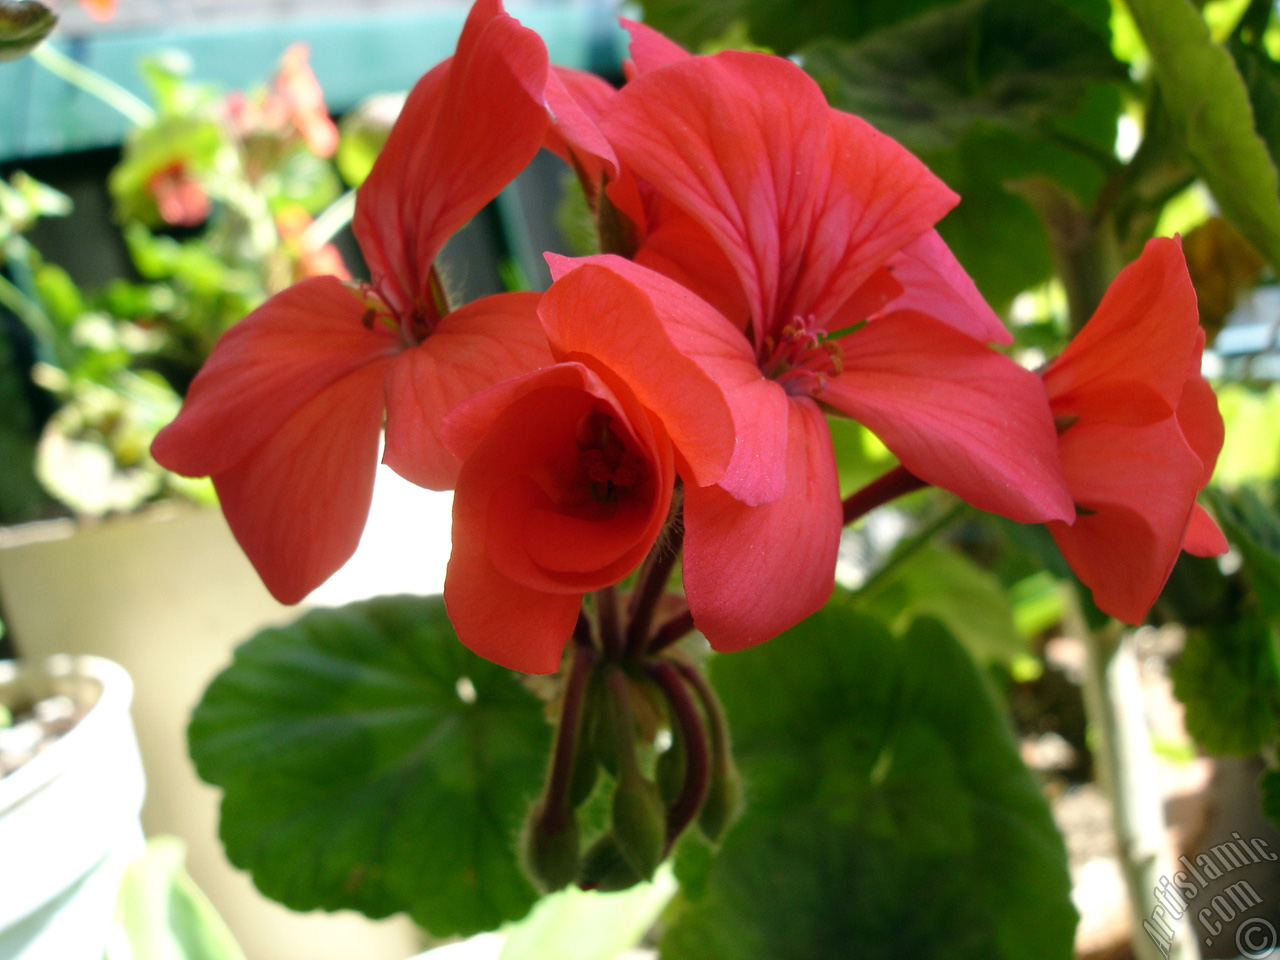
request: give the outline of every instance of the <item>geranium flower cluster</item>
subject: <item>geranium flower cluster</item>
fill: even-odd
[[[720,651],[767,641],[820,608],[832,592],[842,526],[901,492],[933,484],[986,511],[1048,528],[1103,610],[1134,623],[1146,616],[1181,549],[1214,555],[1227,545],[1196,499],[1222,445],[1222,420],[1199,366],[1204,339],[1178,241],[1153,239],[1064,354],[1037,374],[992,347],[1012,340],[933,227],[959,199],[910,152],[857,117],[832,109],[802,69],[780,57],[742,51],[695,57],[645,26],[630,23],[631,58],[621,90],[587,74],[550,66],[543,42],[491,0],[477,0],[453,55],[417,83],[357,201],[353,229],[372,276],[366,284],[312,276],[277,294],[228,332],[192,385],[181,414],[154,442],[156,460],[181,474],[212,477],[232,529],[274,596],[296,603],[353,553],[368,513],[377,456],[405,478],[430,489],[455,489],[453,546],[444,597],[460,640],[483,656],[522,672],[557,671],[566,640],[594,631],[621,650],[656,652],[696,627]],[[554,282],[546,294],[510,293],[454,304],[434,264],[443,245],[545,147],[574,169],[598,222],[602,254],[578,259],[549,256]],[[851,417],[874,432],[901,462],[889,475],[842,503],[827,417]],[[664,595],[679,556],[685,599]],[[625,609],[613,589],[640,570]]]

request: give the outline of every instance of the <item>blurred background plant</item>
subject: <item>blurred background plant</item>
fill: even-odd
[[[71,214],[71,200],[18,168],[0,186],[0,304],[23,326],[3,339],[8,353],[0,364],[4,458],[0,479],[0,522],[10,523],[66,511],[85,517],[130,510],[167,495],[211,499],[209,487],[167,474],[148,455],[151,438],[177,412],[183,392],[221,333],[271,294],[310,274],[347,275],[341,256],[328,239],[345,223],[351,200],[334,158],[340,142],[302,43],[288,48],[269,81],[254,89],[225,91],[192,78],[190,60],[177,50],[150,57],[139,66],[151,98],[148,104],[76,64],[69,74],[84,90],[125,113],[133,125],[108,180],[113,216],[128,252],[130,271],[90,290],[79,287],[65,266],[45,257],[28,237],[42,219]],[[36,53],[41,63],[65,67],[60,53],[45,46]],[[360,160],[346,161],[349,176],[360,176]]]

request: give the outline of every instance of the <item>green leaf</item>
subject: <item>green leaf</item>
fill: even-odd
[[[1040,960],[1070,957],[1075,923],[1063,844],[1033,777],[1020,761],[1004,717],[972,662],[953,637],[933,621],[918,621],[900,642],[878,621],[855,613],[840,598],[784,636],[751,650],[715,658],[710,669],[734,731],[737,758],[746,783],[747,808],[708,868],[703,857],[677,858],[678,875],[691,868],[703,896],[683,892],[662,943],[663,960],[823,960],[827,958],[1022,958]]]
[[[1267,769],[1262,775],[1259,786],[1261,795],[1262,812],[1273,824],[1280,825],[1280,769],[1272,767]]]
[[[1275,638],[1269,623],[1255,613],[1228,624],[1213,625],[1189,634],[1183,653],[1172,670],[1176,697],[1184,704],[1186,729],[1203,749],[1212,754],[1250,754],[1273,740],[1280,731],[1280,674],[1277,670]]]
[[[804,48],[803,66],[820,83],[833,105],[863,117],[916,152],[924,153],[952,147],[977,123],[1031,132],[1051,118],[1078,109],[1094,84],[1126,80],[1125,67],[1113,57],[1107,37],[1055,3],[1028,4],[1019,0],[969,0],[939,9],[848,44],[824,39]]]
[[[727,0],[711,4],[701,0],[641,0],[646,22],[690,49],[697,49],[724,36],[737,24],[745,24],[751,40],[781,53],[791,53],[805,43],[822,36],[854,39],[882,27],[905,20],[922,12],[949,3],[953,0],[864,0],[854,3],[840,0]]]
[[[244,960],[244,955],[227,926],[184,869],[185,847],[176,837],[161,836],[149,840],[144,855],[126,867],[118,895],[116,925],[120,935],[112,941],[107,960]]]
[[[858,603],[896,629],[905,628],[911,620],[921,616],[931,616],[943,623],[979,662],[996,660],[1008,663],[1028,651],[1014,624],[1012,608],[1007,593],[998,579],[955,551],[930,545],[924,547],[865,592],[857,595]]]
[[[1243,487],[1231,494],[1211,486],[1202,494],[1213,509],[1231,543],[1241,552],[1243,571],[1262,610],[1274,620],[1280,617],[1280,516],[1259,498],[1251,488]]]
[[[308,614],[289,626],[264,631],[238,649],[233,664],[213,681],[194,714],[188,735],[199,776],[224,790],[221,835],[232,863],[251,872],[261,891],[296,910],[351,908],[379,918],[402,910],[438,937],[484,931],[524,915],[538,897],[517,863],[516,833],[541,783],[550,737],[540,703],[513,673],[469,653],[456,639],[439,598],[389,597]]]
[[[1124,0],[1152,57],[1152,66],[1162,92],[1164,105],[1198,172],[1218,201],[1223,214],[1275,267],[1280,268],[1280,184],[1274,164],[1257,132],[1246,86],[1228,51],[1214,42],[1200,12],[1187,0]]]

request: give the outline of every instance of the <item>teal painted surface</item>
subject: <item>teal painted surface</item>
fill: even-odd
[[[165,49],[181,49],[193,59],[193,78],[230,88],[248,88],[266,79],[284,50],[299,39],[311,45],[311,61],[333,112],[342,113],[373,92],[407,90],[425,70],[452,53],[466,13],[462,7],[413,11],[362,12],[359,16],[304,18],[207,26],[186,25],[142,31],[109,32],[81,38],[60,37],[52,41],[65,53],[147,100],[136,66],[143,57]],[[55,77],[28,58],[0,65],[0,162],[21,157],[52,155],[119,144],[127,128],[125,120],[104,104]],[[511,4],[508,11],[544,37],[554,63],[606,73],[616,71],[624,48],[623,36],[609,10],[597,5]]]

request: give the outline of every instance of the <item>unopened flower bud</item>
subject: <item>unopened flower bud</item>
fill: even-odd
[[[703,834],[713,843],[718,842],[737,815],[741,796],[741,781],[731,758],[715,759],[707,793],[698,817],[698,825]]]
[[[645,879],[650,878],[663,857],[666,835],[666,811],[657,787],[653,782],[638,776],[624,778],[618,782],[614,792],[611,819],[613,832],[622,853],[634,870]]]
[[[576,820],[572,812],[552,817],[539,808],[530,819],[525,846],[529,873],[544,891],[553,892],[566,886],[577,877],[579,869],[579,833]]]
[[[598,838],[587,851],[583,857],[578,883],[582,889],[603,892],[614,892],[628,889],[644,881],[643,877],[633,868],[624,855],[616,839],[612,834],[606,833]]]
[[[35,0],[0,0],[0,62],[16,59],[25,54],[40,43],[55,26],[57,18],[45,5]]]

